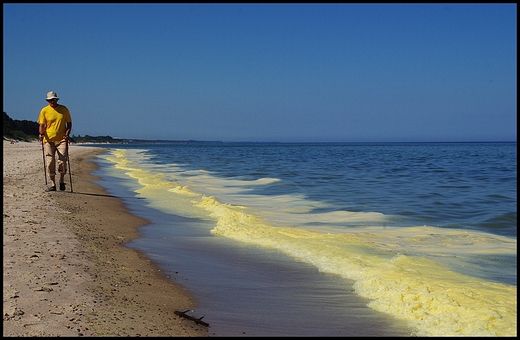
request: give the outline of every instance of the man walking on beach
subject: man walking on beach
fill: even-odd
[[[65,191],[65,184],[64,180],[67,169],[68,145],[69,136],[72,128],[72,121],[70,113],[66,106],[58,104],[59,99],[56,93],[52,91],[47,93],[46,101],[50,104],[41,109],[38,120],[39,126],[39,138],[44,146],[44,152],[47,169],[51,182],[51,186],[47,191],[56,191],[56,153],[58,157],[57,165],[60,176],[60,184],[59,186],[61,191]]]

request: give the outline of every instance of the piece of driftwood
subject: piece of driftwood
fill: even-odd
[[[179,311],[176,311],[174,312],[175,314],[190,320],[195,322],[197,324],[207,327],[210,325],[202,320],[203,316],[197,319],[197,318],[191,316],[186,314],[189,310],[187,310],[183,312]]]

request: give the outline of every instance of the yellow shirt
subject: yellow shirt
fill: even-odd
[[[67,128],[66,123],[72,122],[70,113],[67,107],[63,105],[59,105],[55,108],[53,108],[49,105],[44,107],[41,111],[38,119],[38,123],[47,125],[46,126],[44,141],[51,142],[58,142],[63,140]]]

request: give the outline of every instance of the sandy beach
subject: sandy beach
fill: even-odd
[[[20,142],[13,144],[3,141],[3,336],[208,336],[208,329],[179,316],[174,311],[195,310],[196,300],[174,281],[183,280],[181,272],[178,277],[168,278],[149,260],[142,254],[123,245],[138,236],[137,228],[148,222],[130,214],[119,199],[109,195],[102,187],[92,182],[97,179],[91,174],[97,165],[87,159],[100,152],[99,148],[71,145],[72,193],[70,186],[70,176],[66,176],[66,191],[46,192],[41,144]]]

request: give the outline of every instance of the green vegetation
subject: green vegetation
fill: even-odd
[[[71,141],[77,143],[121,143],[121,140],[115,139],[113,137],[109,136],[92,136],[86,135],[82,138],[81,135],[75,136],[77,135],[72,135],[71,137]]]
[[[39,124],[35,121],[21,120],[14,120],[10,118],[6,112],[3,112],[3,135],[4,139],[11,139],[24,141],[28,142],[31,141],[38,140],[38,128]]]

